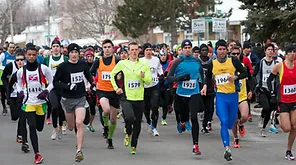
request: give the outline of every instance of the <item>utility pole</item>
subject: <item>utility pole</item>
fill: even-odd
[[[12,6],[12,0],[7,0],[7,3],[9,7],[10,22],[10,28],[11,38],[11,42],[15,41],[13,40],[14,34],[13,21]]]
[[[50,0],[48,0],[48,34],[47,39],[49,47],[51,42],[50,35],[50,21],[51,9]]]
[[[209,27],[209,23],[207,20],[205,23],[205,34],[204,32],[205,36],[205,40],[209,40],[209,29],[210,31]],[[207,4],[205,7],[205,17],[208,17],[208,12],[209,8]]]

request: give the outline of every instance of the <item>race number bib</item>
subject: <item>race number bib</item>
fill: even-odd
[[[295,84],[293,85],[284,85],[283,90],[283,94],[285,95],[289,95],[296,94],[296,85]]]
[[[243,81],[243,80],[239,80],[239,86],[241,89]]]
[[[40,93],[42,91],[41,87],[28,87],[28,92],[31,93]]]
[[[190,80],[186,81],[183,81],[182,84],[182,88],[187,89],[195,89],[196,87],[196,80]]]
[[[133,89],[140,88],[141,85],[140,80],[129,80],[128,83],[128,87],[129,89]]]
[[[159,80],[158,79],[157,74],[152,74],[152,79],[153,83],[158,83]]]
[[[107,80],[111,80],[111,77],[110,72],[102,72],[102,80],[109,81]]]
[[[228,75],[229,76],[231,75],[228,73],[224,73],[226,74],[222,74],[215,76],[216,83],[217,85],[221,85],[229,83],[228,79]]]
[[[267,82],[267,80],[270,74],[266,73],[264,74],[263,75],[262,80],[263,82]]]
[[[83,72],[80,72],[76,73],[72,73],[70,74],[71,80],[71,84],[75,84],[80,83],[84,81],[84,76]]]

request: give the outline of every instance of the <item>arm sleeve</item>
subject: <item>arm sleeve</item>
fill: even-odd
[[[157,69],[158,75],[163,75],[164,73],[163,74],[163,69],[159,59],[158,60],[158,65]]]
[[[3,65],[2,67],[2,63],[4,60],[5,54],[3,53],[1,53],[0,58],[0,64],[1,68],[0,69],[2,69],[3,71],[4,67]]]
[[[203,83],[201,84],[202,86],[205,82],[204,72],[202,66],[200,62],[199,74],[200,73],[201,78],[200,83]],[[201,88],[202,88],[202,87],[201,86]]]
[[[212,82],[213,73],[212,72],[213,66],[213,62],[211,61],[208,63],[206,75],[205,82],[204,84],[211,84]]]
[[[88,81],[90,84],[94,84],[94,81],[91,74],[90,75],[90,70],[89,72],[87,64],[85,61],[85,68],[84,73],[85,77]]]
[[[12,75],[10,80],[8,84],[7,92],[7,96],[10,96],[11,91],[12,93],[13,85],[18,82],[17,81],[16,73],[17,73],[17,72]]]
[[[250,70],[247,65],[247,70],[248,76],[246,81],[247,85],[248,92],[249,91],[253,91],[253,81],[251,75]]]
[[[261,62],[262,64],[261,60],[259,63],[255,65],[255,69],[253,73],[253,77],[256,77],[260,70],[261,66]]]
[[[23,90],[22,83],[22,78],[23,68],[20,68],[17,72],[16,74],[17,78],[17,82],[16,86],[17,88],[17,92],[21,92]]]
[[[179,77],[175,76],[173,75],[175,75],[175,71],[176,69],[183,60],[179,58],[175,60],[172,65],[168,73],[167,79],[169,83],[177,82],[179,81]]]
[[[99,67],[99,58],[97,58],[92,65],[90,69],[90,72],[92,76],[96,76],[97,72],[97,68]]]
[[[56,87],[60,89],[69,89],[69,85],[61,82],[62,78],[64,75],[63,70],[63,66],[65,65],[59,65],[57,69],[56,73],[54,77],[53,83],[54,87]]]
[[[45,76],[47,81],[48,81],[48,85],[46,89],[50,92],[53,88],[53,76],[51,71],[50,68],[44,65],[41,65],[42,71],[43,72]]]
[[[43,64],[49,67],[49,56],[47,57],[45,57],[43,61]]]
[[[13,67],[12,63],[10,63],[7,65],[6,66],[3,71],[1,78],[2,81],[4,86],[7,86],[8,84],[8,78],[12,73],[12,65]]]
[[[240,73],[237,77],[238,80],[246,78],[248,75],[246,68],[243,66],[239,60],[240,59],[234,58],[232,58],[232,62],[237,71]]]
[[[122,70],[121,67],[122,67],[121,64],[123,63],[120,62],[118,63],[117,64],[113,69],[110,74],[111,78],[111,83],[115,91],[119,88],[116,82],[116,75]]]
[[[272,82],[276,77],[278,75],[276,75],[272,73],[271,72],[267,80],[267,85],[269,92],[270,90],[272,94],[273,91],[272,84]]]
[[[145,77],[143,78],[142,79],[146,85],[150,85],[152,82],[152,77],[150,67],[148,63],[145,63],[145,68],[144,73],[145,71]]]

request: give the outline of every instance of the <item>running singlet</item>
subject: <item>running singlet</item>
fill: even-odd
[[[10,97],[17,97],[17,91],[16,82],[13,86],[13,90],[10,95]],[[14,61],[12,64],[12,72],[10,77],[8,78],[11,79],[12,75],[16,72],[18,71],[17,67],[15,63]]]
[[[240,89],[239,96],[239,103],[243,101],[247,100],[247,91],[246,78],[239,80],[239,85]],[[243,62],[242,65],[244,66]]]
[[[267,80],[272,70],[272,69],[278,61],[275,61],[273,60],[270,65],[267,64],[266,57],[265,57],[261,60],[260,65],[260,75],[259,86],[264,88],[268,89],[267,84]],[[274,81],[272,82],[273,88],[274,90]]]
[[[97,88],[98,90],[110,92],[115,90],[114,89],[111,83],[111,76],[110,74],[113,69],[116,66],[115,57],[114,55],[112,58],[111,64],[107,66],[108,65],[105,65],[103,61],[103,57],[100,57],[99,60],[99,67],[97,71],[98,75],[98,79]]]
[[[217,91],[217,92],[224,93],[229,94],[227,93],[232,93],[236,92],[235,82],[229,82],[227,78],[229,77],[227,76],[233,76],[235,73],[236,69],[232,62],[232,58],[228,57],[226,61],[224,63],[220,63],[217,59],[213,60],[213,65],[212,72],[214,76],[214,80],[216,85]]]
[[[295,65],[293,69],[289,69],[286,65],[285,62],[282,62],[281,68],[281,72],[279,76],[280,80],[280,102],[283,103],[295,103],[296,101],[296,75],[295,77],[296,72],[296,68]]]
[[[64,55],[61,55],[59,60],[55,61],[53,58],[53,56],[50,56],[49,59],[48,66],[52,71],[52,75],[54,76],[56,72],[57,68],[59,65],[60,64],[64,62]]]
[[[15,60],[15,56],[10,55],[8,52],[4,52],[4,60],[2,62],[2,67],[5,67],[8,63],[16,61]]]

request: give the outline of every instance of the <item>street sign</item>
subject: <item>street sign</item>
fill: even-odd
[[[212,18],[213,23],[212,30],[214,32],[219,32],[217,33],[226,32],[226,19],[224,18]]]
[[[44,39],[45,38],[54,37],[54,35],[44,35]],[[49,36],[50,37],[48,37],[48,36]]]
[[[192,27],[191,25],[192,29],[192,32],[195,33],[204,33],[205,31],[205,20],[203,19],[192,19]]]
[[[205,22],[212,22],[212,18],[210,17],[206,17],[204,18]]]

